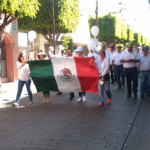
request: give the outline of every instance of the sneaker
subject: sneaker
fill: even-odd
[[[82,101],[82,100],[81,96],[77,101],[78,102]]]
[[[28,105],[28,106],[32,106],[33,105],[33,101],[30,101]]]
[[[86,101],[86,97],[84,96],[82,97],[83,101]]]
[[[117,89],[121,89],[121,87],[117,87]]]
[[[19,107],[19,104],[15,102],[16,103],[14,103],[11,105],[17,108]]]
[[[111,103],[111,99],[108,99],[108,102]]]
[[[62,92],[58,92],[58,93],[55,94],[57,95],[62,95]]]
[[[139,96],[142,98],[144,98],[144,95]]]
[[[104,106],[104,102],[100,103],[99,102],[98,106]]]

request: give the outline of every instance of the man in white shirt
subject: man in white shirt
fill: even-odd
[[[51,60],[54,56],[52,53],[54,50],[53,46],[50,46],[49,49],[49,53],[48,51],[49,57]]]
[[[139,67],[140,73],[140,94],[141,98],[145,98],[144,97],[146,93],[148,97],[149,96],[150,86],[150,55],[148,55],[148,47],[143,47],[142,51],[143,55],[141,56],[140,57]]]
[[[120,58],[122,53],[121,48],[123,47],[119,44],[116,45],[117,50],[118,51],[114,53],[112,57],[112,69],[115,73],[117,77],[118,88],[116,89],[121,89],[121,87],[125,88],[124,81],[125,83],[125,76],[124,71],[123,64],[124,63],[120,62]],[[121,77],[122,80],[120,80]]]
[[[126,79],[127,83],[127,91],[128,89],[127,97],[131,97],[132,92],[131,83],[133,80],[133,88],[134,98],[137,98],[137,94],[138,82],[138,77],[137,64],[140,60],[139,61],[139,56],[137,52],[133,50],[133,44],[134,43],[130,42],[128,44],[128,51],[124,51],[121,55],[120,60],[123,64],[123,65],[125,72]]]
[[[98,59],[98,55],[96,53],[95,54],[93,50],[90,50],[90,54],[89,52],[88,57],[94,57],[95,61]]]
[[[107,53],[107,57],[109,57],[110,63],[110,71],[111,79],[111,83],[109,84],[114,84],[115,80],[117,83],[117,79],[114,71],[112,68],[112,58],[114,53],[116,52],[115,47],[113,44],[110,44],[110,49]],[[114,68],[115,66],[115,61],[114,63]]]

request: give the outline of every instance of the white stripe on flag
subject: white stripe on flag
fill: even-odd
[[[75,63],[74,58],[58,58],[54,59],[51,59],[53,66],[54,72],[54,76],[56,80],[58,88],[60,92],[82,92],[81,87],[77,74],[76,64]]]

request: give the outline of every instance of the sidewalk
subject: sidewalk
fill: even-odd
[[[105,107],[98,107],[98,94],[87,93],[87,102],[75,102],[78,98],[78,94],[76,92],[74,101],[69,101],[69,93],[62,93],[64,94],[56,97],[56,92],[51,92],[50,98],[51,102],[48,104],[42,104],[43,99],[42,92],[37,96],[34,95],[34,101],[35,105],[31,107],[27,106],[28,102],[28,97],[24,97],[20,102],[21,108],[17,109],[10,106],[15,98],[15,97],[8,98],[11,96],[6,94],[9,101],[5,101],[5,105],[0,110],[0,144],[1,150],[121,150],[125,146],[126,140],[131,129],[138,110],[141,103],[141,99],[126,98],[126,91],[122,90],[116,90],[117,85],[111,86],[112,96],[112,104],[110,105],[105,104]],[[10,94],[14,95],[17,93],[10,92]],[[15,88],[14,84],[10,89]],[[0,98],[2,102],[3,102],[3,98]]]

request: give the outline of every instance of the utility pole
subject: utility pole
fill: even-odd
[[[98,0],[96,0],[96,12],[95,10],[96,16],[96,26],[98,26]]]
[[[55,53],[55,24],[54,11],[54,0],[51,0],[51,4],[52,16],[52,29],[53,37],[52,42],[54,49],[54,55]]]

